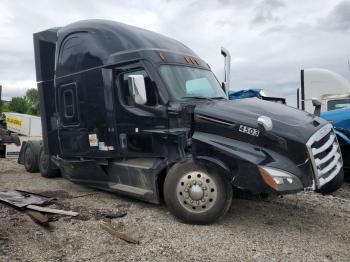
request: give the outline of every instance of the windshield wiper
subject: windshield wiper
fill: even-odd
[[[216,97],[212,97],[196,96],[183,96],[185,97],[181,97],[181,99],[190,99],[205,100],[211,101],[214,100],[220,100],[225,99],[225,98],[221,96]]]

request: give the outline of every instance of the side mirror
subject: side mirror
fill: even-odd
[[[321,110],[322,101],[320,99],[313,97],[312,99],[312,103],[315,108],[314,113],[315,116],[320,116]]]
[[[268,132],[272,130],[273,126],[273,124],[271,118],[266,116],[260,116],[257,120],[259,128],[266,132]]]
[[[147,102],[146,89],[144,77],[143,75],[129,75],[128,78],[128,83],[130,95],[132,96],[134,102],[139,105],[145,105]]]
[[[321,106],[322,103],[320,99],[314,97],[313,96],[312,101],[313,106],[318,107],[316,106]]]

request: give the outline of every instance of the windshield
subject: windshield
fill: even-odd
[[[169,89],[172,96],[175,100],[198,99],[206,99],[215,98],[219,99],[226,98],[225,92],[222,89],[219,83],[212,72],[208,70],[201,69],[190,67],[182,66],[166,65],[162,65],[160,68],[161,75]]]
[[[349,108],[350,106],[350,99],[339,99],[335,100],[329,100],[327,104],[329,112],[331,110],[346,108]]]

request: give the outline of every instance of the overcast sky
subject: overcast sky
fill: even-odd
[[[32,1],[0,0],[0,82],[3,86],[3,97],[7,99],[24,94],[26,89],[36,87],[32,37],[33,33],[52,27],[63,26],[78,20],[96,18],[113,20],[145,28],[174,38],[184,43],[210,64],[220,81],[223,76],[223,58],[220,54],[220,47],[224,45],[231,53],[232,58],[231,73],[231,89],[236,90],[251,88],[262,88],[277,96],[288,97],[289,104],[294,104],[296,89],[299,85],[300,69],[314,67],[326,68],[341,74],[349,80],[350,74],[348,63],[350,56],[350,0],[285,1],[279,0],[243,0],[231,1],[227,0],[207,1],[202,0],[170,1],[163,0],[139,1],[70,0],[48,1],[40,0]]]

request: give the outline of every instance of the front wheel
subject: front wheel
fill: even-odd
[[[224,177],[219,175],[219,173],[203,166],[199,166],[192,161],[188,161],[175,164],[169,171],[164,182],[164,199],[170,211],[178,218],[186,223],[199,224],[207,224],[212,223],[222,217],[227,212],[231,205],[232,199],[232,186]]]

